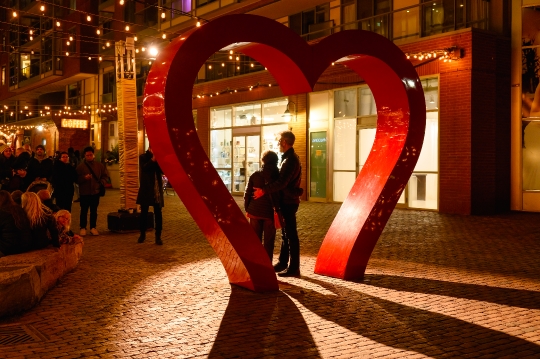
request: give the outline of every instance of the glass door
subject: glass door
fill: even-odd
[[[232,192],[238,194],[244,192],[248,178],[251,174],[259,169],[260,163],[260,135],[243,135],[239,136],[234,136],[232,141],[234,145],[233,150],[233,181]]]

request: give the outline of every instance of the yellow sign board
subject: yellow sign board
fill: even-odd
[[[61,122],[61,126],[64,128],[72,128],[87,129],[88,127],[88,121],[86,120],[72,119],[62,119]]]

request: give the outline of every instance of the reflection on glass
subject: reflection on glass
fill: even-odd
[[[333,178],[333,200],[337,202],[343,202],[348,195],[355,181],[356,177],[356,172],[343,172],[335,171]]]
[[[393,40],[404,39],[404,38],[411,39],[418,38],[420,34],[419,33],[419,11],[418,7],[416,7],[401,11],[396,11],[393,15]]]
[[[335,120],[334,135],[334,170],[347,170],[356,171],[356,158],[355,154],[356,146],[356,118],[351,119]]]
[[[256,125],[261,123],[261,103],[257,104],[251,104],[234,107],[235,112],[234,123],[235,126],[245,126]]]
[[[322,131],[318,132],[312,132],[310,140],[310,150],[311,154],[310,161],[310,197],[326,198],[326,186],[327,178],[326,180],[327,157],[327,144],[326,131]]]
[[[231,171],[229,170],[219,170],[217,171],[223,182],[229,191],[231,191]]]
[[[281,125],[263,126],[262,129],[262,144],[261,153],[262,153],[268,150],[271,150],[279,154],[279,146],[278,141],[280,137],[280,133],[288,130],[287,124],[279,124]]]
[[[422,85],[424,93],[426,106],[426,110],[437,110],[439,101],[438,86],[438,78],[434,78],[430,79],[422,80]]]
[[[540,190],[540,121],[522,121],[523,135],[523,190]]]
[[[348,90],[335,91],[334,96],[334,118],[352,117],[356,117],[356,89],[350,89]]]
[[[219,109],[213,109],[211,112],[211,128],[231,127],[232,119],[232,109],[230,108],[223,108]]]
[[[233,192],[239,192],[244,191],[245,184],[246,180],[246,136],[237,136],[233,138],[233,160],[234,164],[233,169],[233,181],[234,185],[232,189]]]
[[[374,97],[369,87],[364,87],[359,90],[359,116],[376,115],[377,111]]]
[[[286,122],[287,119],[283,117],[284,114],[287,109],[288,100],[286,99],[276,101],[263,104],[263,123],[267,124],[268,123],[273,123]]]
[[[231,168],[231,145],[232,129],[225,129],[223,130],[214,130],[210,131],[210,160],[215,168]]]
[[[438,174],[417,173],[413,173],[408,184],[408,206],[412,208],[431,209],[437,209],[438,179]]]

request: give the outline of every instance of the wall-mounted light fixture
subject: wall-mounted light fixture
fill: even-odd
[[[281,116],[288,122],[292,121],[290,120],[296,121],[296,105],[293,101],[289,101],[287,104],[286,109],[283,115]],[[291,105],[293,105],[293,112],[291,112]]]

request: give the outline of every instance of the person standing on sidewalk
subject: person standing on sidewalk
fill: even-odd
[[[79,185],[80,195],[80,204],[81,208],[80,215],[80,235],[85,237],[86,233],[88,211],[90,208],[90,234],[97,236],[99,233],[96,228],[97,224],[97,210],[99,205],[100,195],[99,196],[100,189],[99,182],[105,184],[109,177],[108,172],[104,165],[95,160],[94,150],[90,145],[84,149],[84,159],[77,167],[77,181]]]
[[[74,183],[77,182],[77,173],[75,168],[69,162],[69,156],[67,152],[61,152],[60,159],[54,163],[54,169],[52,179],[52,183],[54,190],[53,195],[56,199],[56,205],[61,208],[71,212],[74,193]]]
[[[161,239],[162,229],[162,213],[161,209],[164,205],[163,192],[162,171],[154,156],[151,147],[147,151],[139,156],[139,168],[140,186],[137,197],[136,203],[141,206],[140,227],[140,235],[137,243],[143,243],[146,238],[148,208],[152,205],[155,218],[155,242],[158,246],[163,244]]]
[[[278,263],[274,266],[274,270],[278,272],[278,276],[285,277],[300,276],[300,248],[297,230],[296,214],[303,191],[300,187],[301,175],[301,166],[299,158],[296,154],[293,147],[295,140],[295,135],[290,131],[285,131],[280,134],[279,146],[282,153],[279,178],[275,181],[266,185],[262,188],[255,188],[253,199],[259,199],[267,193],[271,194],[277,192],[281,192],[281,201],[280,206],[284,224],[284,236],[282,236],[282,243]]]
[[[256,187],[262,187],[266,184],[275,181],[279,176],[278,162],[279,160],[278,155],[274,152],[269,150],[264,152],[261,159],[263,164],[261,169],[253,173],[249,178],[248,185],[244,195],[244,206],[251,225],[257,235],[262,242],[271,262],[273,259],[274,246],[276,231],[276,227],[274,221],[274,210],[279,211],[280,198],[279,197],[279,192],[275,192],[262,197],[258,200],[253,200],[253,189]]]

